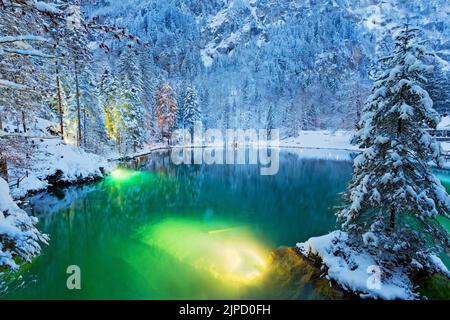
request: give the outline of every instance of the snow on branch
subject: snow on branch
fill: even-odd
[[[4,48],[0,48],[0,53],[4,52],[12,54],[16,54],[21,55],[35,57],[39,58],[48,59],[56,58],[56,56],[47,54],[37,51],[30,50],[14,49]]]
[[[3,79],[0,79],[0,87],[1,87],[9,89],[21,90],[25,90],[28,88],[24,85],[20,84],[7,80]]]
[[[12,3],[17,3],[15,4],[23,5],[36,9],[36,10],[49,15],[63,15],[64,12],[58,8],[56,4],[46,3],[41,1],[33,0],[11,0]]]
[[[40,36],[32,35],[20,35],[16,36],[0,36],[0,44],[3,43],[8,43],[24,41],[28,41],[45,42],[49,42],[49,39]]]

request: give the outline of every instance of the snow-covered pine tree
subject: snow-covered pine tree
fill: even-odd
[[[426,88],[430,96],[433,101],[433,105],[436,110],[442,114],[450,115],[450,70],[444,70],[443,65],[439,62],[436,66],[435,71],[428,81]]]
[[[156,76],[158,72],[154,63],[152,53],[145,47],[138,48],[139,67],[142,72],[142,79],[146,79],[142,83],[142,102],[144,110],[144,125],[148,134],[150,139],[156,138],[157,133],[156,122],[154,112],[154,102],[155,92],[157,84],[157,78]]]
[[[388,67],[376,80],[364,108],[359,130],[355,136],[355,140],[365,151],[355,159],[353,177],[344,197],[348,204],[341,209],[337,215],[342,224],[343,229],[353,236],[354,243],[366,246],[367,250],[373,250],[379,259],[378,263],[384,267],[403,265],[415,270],[435,271],[434,254],[449,244],[448,234],[435,218],[439,215],[449,217],[450,205],[450,198],[438,179],[434,176],[430,167],[430,160],[441,165],[440,146],[428,133],[426,129],[436,127],[439,121],[439,117],[428,94],[422,87],[426,75],[431,69],[420,60],[430,54],[417,41],[419,30],[406,24],[394,36],[394,52],[383,60]]]
[[[119,86],[118,82],[109,65],[105,65],[104,70],[101,77],[100,83],[100,87],[101,103],[103,108],[105,127],[107,137],[113,141],[116,145],[120,147],[120,143],[121,129],[123,126],[119,110],[120,106],[120,97]]]
[[[123,137],[122,142],[125,148],[132,147],[134,152],[136,152],[137,148],[141,147],[145,139],[145,135],[143,121],[144,112],[136,89],[130,82],[128,78],[121,79],[120,96],[121,101],[120,106],[120,112],[124,126],[121,128],[123,132]]]
[[[177,108],[176,115],[175,128],[180,129],[184,129],[185,127],[185,119],[184,121],[185,115],[185,98],[187,90],[186,83],[183,81],[179,90],[177,94]]]
[[[167,83],[162,81],[159,84],[156,91],[156,98],[155,96],[156,103],[155,114],[157,119],[157,123],[160,130],[160,140],[167,138],[168,142],[170,141],[170,136],[174,127],[176,118],[177,105],[175,96],[172,87]]]
[[[285,120],[287,133],[288,137],[297,137],[299,133],[299,128],[301,128],[301,123],[299,123],[299,116],[296,108],[293,102],[288,107],[287,109],[286,116]]]
[[[75,88],[70,91],[74,94],[76,121],[76,140],[78,146],[82,146],[84,140],[82,127],[83,125],[81,93],[80,90],[80,82],[83,81],[82,76],[86,69],[92,68],[92,52],[88,45],[89,41],[88,36],[88,29],[83,27],[84,21],[80,13],[80,0],[70,0],[68,9],[66,22],[67,28],[65,28],[61,34],[65,36],[64,49],[67,54],[67,59],[66,63],[73,74],[74,83],[70,86]]]
[[[193,130],[195,122],[201,121],[201,112],[199,107],[199,103],[198,99],[197,92],[194,86],[188,86],[185,93],[183,107],[184,105],[184,120],[183,118],[184,127],[190,131],[191,137],[193,134]]]
[[[270,105],[270,106],[267,113],[266,125],[266,129],[267,137],[271,137],[271,133],[274,128],[274,124],[275,120],[274,115],[274,111],[272,105]]]
[[[301,121],[302,123],[301,128],[302,126],[302,130],[313,130],[317,129],[317,117],[318,117],[316,108],[314,104],[307,104],[302,107],[302,117]]]
[[[31,10],[15,8],[8,6],[0,9],[0,104],[4,107],[3,111],[19,119],[18,131],[26,131],[27,127],[26,119],[37,113],[44,113],[44,107],[50,99],[49,94],[51,90],[52,77],[49,76],[49,67],[53,65],[48,62],[54,57],[49,35],[43,32],[42,27],[46,25],[46,18],[38,12]]]
[[[84,102],[82,109],[83,146],[87,150],[98,154],[102,151],[102,147],[106,141],[106,135],[104,119],[104,114],[101,102],[99,86],[91,70],[85,70],[83,80],[80,84],[80,90],[82,93],[82,98]]]
[[[137,57],[134,51],[126,48],[120,57],[119,70],[119,75],[121,84],[120,88],[122,103],[122,113],[125,126],[124,130],[125,132],[124,141],[136,151],[137,148],[142,146],[146,136],[144,125],[144,114],[145,114],[142,102],[143,100],[143,83],[142,74],[138,66],[138,62]]]

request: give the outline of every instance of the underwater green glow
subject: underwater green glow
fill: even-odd
[[[436,170],[434,173],[435,175],[440,181],[445,188],[446,188],[447,192],[450,192],[450,173],[446,170]],[[446,229],[450,234],[450,219],[447,218],[442,216],[438,216],[437,219]]]
[[[131,179],[139,175],[140,173],[141,172],[125,168],[119,167],[111,171],[110,176],[110,178],[116,181],[126,181]]]
[[[450,175],[447,171],[437,170],[435,173],[435,175],[441,182],[444,186],[450,186]]]
[[[170,218],[156,224],[143,227],[140,233],[144,242],[151,246],[155,246],[171,255],[181,262],[203,272],[207,272],[215,278],[236,283],[253,283],[262,277],[267,267],[267,261],[270,250],[255,239],[247,229],[237,227],[211,228],[211,222],[207,223],[203,221],[183,218]],[[221,224],[215,221],[216,226]]]
[[[17,279],[8,279],[11,289],[4,291],[0,287],[0,299],[323,299],[325,290],[317,288],[309,282],[303,265],[296,264],[295,255],[280,255],[279,247],[290,247],[311,237],[327,233],[338,228],[335,217],[335,207],[340,204],[340,192],[346,189],[353,168],[350,162],[298,158],[295,154],[280,152],[280,172],[274,176],[260,176],[258,166],[172,166],[165,152],[133,163],[132,169],[118,168],[104,180],[91,184],[70,187],[54,194],[50,192],[29,199],[34,215],[39,218],[39,229],[51,236],[50,243],[36,260],[22,268]],[[80,265],[82,290],[68,290],[66,286],[68,265]],[[444,262],[450,266],[448,255],[443,253]],[[443,224],[449,221],[438,217]],[[433,289],[426,295],[432,298]],[[442,183],[450,191],[450,184]],[[444,171],[444,178],[450,176]]]

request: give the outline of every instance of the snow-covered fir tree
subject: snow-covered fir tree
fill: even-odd
[[[120,146],[120,142],[121,131],[120,127],[123,127],[120,115],[119,83],[117,79],[114,74],[112,74],[111,68],[105,64],[100,83],[101,103],[103,108],[105,127],[107,137],[113,141],[116,146]]]
[[[129,80],[126,78],[121,81],[120,94],[120,108],[121,122],[124,128],[121,128],[122,134],[122,138],[121,142],[124,143],[124,148],[131,147],[134,152],[141,147],[145,139],[144,124],[143,126],[144,115],[138,94],[134,86],[131,85]]]
[[[442,114],[450,115],[450,74],[449,70],[445,71],[438,65],[436,65],[432,76],[426,85],[427,92],[429,93],[430,97],[433,101],[433,105],[436,110]]]
[[[394,52],[383,59],[386,68],[375,81],[370,95],[365,105],[361,121],[361,129],[355,134],[355,140],[365,151],[355,159],[353,176],[345,196],[349,203],[338,212],[338,217],[343,223],[343,229],[352,234],[355,244],[363,244],[378,257],[380,265],[388,269],[393,266],[404,265],[412,271],[423,270],[431,272],[435,270],[433,255],[449,245],[448,234],[435,218],[439,215],[449,217],[450,199],[440,182],[433,174],[430,163],[442,164],[440,145],[428,134],[427,129],[436,127],[439,121],[439,117],[428,94],[423,88],[430,67],[422,62],[429,54],[418,41],[419,29],[406,24],[394,35]]]
[[[299,133],[299,129],[301,128],[301,124],[299,120],[299,116],[298,111],[294,103],[291,103],[289,107],[285,116],[285,122],[287,127],[287,131],[286,133],[288,137],[297,137]]]
[[[275,119],[274,110],[272,105],[271,104],[267,113],[266,125],[266,129],[267,137],[271,137],[271,133],[272,131],[275,127],[274,122],[275,124]]]
[[[195,86],[188,86],[185,93],[183,104],[183,120],[184,128],[188,129],[192,136],[193,132],[193,128],[196,122],[201,121],[201,112],[199,106],[199,102],[197,92]]]
[[[143,100],[143,84],[142,75],[139,68],[137,58],[133,50],[125,50],[120,57],[119,71],[120,85],[121,111],[125,128],[123,128],[124,133],[123,138],[126,145],[131,146],[135,150],[145,142],[146,135],[144,125],[144,114],[145,114],[142,102]]]
[[[91,71],[85,70],[85,74],[83,80],[80,84],[80,89],[82,96],[84,102],[82,106],[82,115],[83,147],[87,150],[99,154],[104,150],[104,145],[106,142],[106,135],[104,119],[105,119],[100,97],[100,87]]]
[[[174,128],[176,119],[177,105],[176,98],[173,90],[171,86],[165,81],[161,81],[158,86],[156,90],[156,95],[155,99],[156,104],[155,111],[157,122],[160,132],[160,138],[162,141],[165,137],[169,142],[171,133]]]

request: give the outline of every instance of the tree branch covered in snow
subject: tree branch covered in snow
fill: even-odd
[[[59,16],[63,15],[63,11],[55,4],[34,0],[9,0],[10,2],[14,4],[28,7],[49,15],[59,15]]]
[[[39,58],[46,59],[50,59],[57,58],[53,55],[51,55],[37,51],[29,50],[14,49],[4,48],[0,48],[0,54],[3,52],[20,55],[26,56]]]
[[[44,37],[33,35],[19,35],[17,36],[0,36],[0,44],[5,43],[19,42],[28,41],[43,42],[47,42],[50,40]]]
[[[27,88],[27,87],[21,84],[16,83],[8,80],[2,79],[0,79],[0,87],[13,89],[18,90],[26,90]]]

